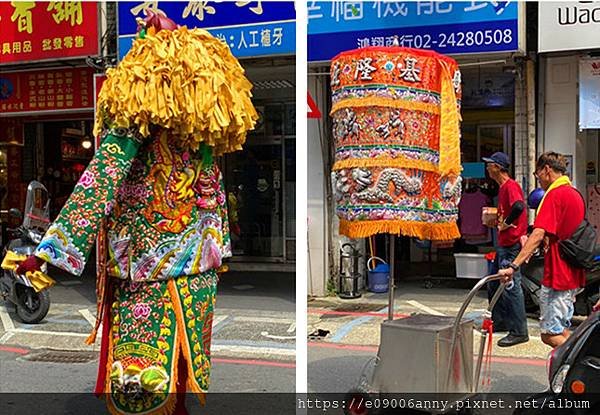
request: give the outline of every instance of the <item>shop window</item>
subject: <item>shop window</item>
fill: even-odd
[[[223,174],[228,196],[232,237],[233,260],[249,260],[281,262],[295,260],[295,152],[295,104],[291,102],[276,103],[268,102],[255,104],[261,118],[256,129],[250,133],[242,151],[228,154],[223,157]]]
[[[502,151],[509,155],[510,159],[514,160],[513,148],[514,124],[487,124],[463,123],[461,127],[461,161],[464,163],[480,163],[482,157],[488,157],[495,152]],[[511,175],[513,166],[511,164]]]
[[[75,185],[92,158],[94,150],[91,138],[91,120],[84,121],[60,122],[49,122],[43,123],[42,141],[43,145],[43,159],[38,161],[39,167],[43,174],[42,182],[47,186],[52,197],[51,206],[51,216],[54,217],[60,210],[73,190]]]
[[[27,183],[35,179],[35,146],[37,139],[37,124],[29,123],[24,125],[24,144],[21,161],[22,165],[22,182]]]

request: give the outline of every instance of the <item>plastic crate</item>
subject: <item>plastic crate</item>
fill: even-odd
[[[454,255],[456,262],[456,274],[457,278],[481,279],[488,274],[488,262],[485,257],[485,254],[471,253],[456,253]]]

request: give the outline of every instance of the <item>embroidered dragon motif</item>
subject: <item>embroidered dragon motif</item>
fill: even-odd
[[[360,177],[360,181],[356,179],[358,193],[355,194],[356,199],[365,200],[369,202],[377,202],[384,201],[390,203],[394,203],[394,197],[398,196],[402,190],[411,195],[420,193],[422,189],[422,180],[419,176],[409,177],[405,172],[400,169],[391,168],[387,168],[382,170],[374,185],[365,189],[365,184],[371,185],[371,172],[364,169],[354,169],[353,173],[353,177]],[[390,182],[394,184],[394,195],[390,194],[389,186]]]
[[[440,183],[441,190],[441,194],[444,199],[454,199],[459,200],[461,193],[461,183],[462,179],[459,175],[453,180],[446,178],[442,179]]]

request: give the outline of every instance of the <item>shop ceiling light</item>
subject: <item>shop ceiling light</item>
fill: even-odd
[[[90,137],[85,137],[81,143],[82,147],[87,150],[88,148],[89,150],[92,146],[92,141],[88,138]]]

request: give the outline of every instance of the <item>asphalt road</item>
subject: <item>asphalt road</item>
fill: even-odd
[[[358,346],[338,345],[334,347],[330,344],[309,343],[308,362],[308,388],[309,394],[315,394],[327,400],[341,400],[345,397],[346,393],[358,385],[360,375],[368,362],[376,355],[376,350]],[[544,362],[537,359],[513,359],[496,357],[491,361],[490,383],[480,389],[481,394],[472,398],[488,401],[500,399],[506,393],[524,400],[528,395],[546,390],[546,370]],[[484,411],[480,413],[489,414],[507,415],[512,413],[512,408],[505,407],[491,412]],[[332,410],[325,411],[332,414],[341,414],[342,410]],[[488,380],[487,372],[482,371],[482,379]],[[398,350],[399,358],[407,358],[401,355],[402,351]],[[407,374],[398,373],[399,378]],[[426,399],[439,398],[435,395]],[[383,413],[397,413],[390,410]],[[316,411],[308,413],[319,413]]]
[[[341,346],[334,348],[327,344],[309,343],[308,363],[309,393],[344,393],[356,386],[360,375],[366,363],[376,355],[376,349],[368,350],[363,348],[348,346]],[[491,363],[491,382],[489,391],[495,393],[530,393],[541,392],[546,388],[547,382],[545,362],[535,359],[522,359],[494,358]],[[403,352],[399,350],[399,356]],[[399,372],[398,376],[403,376]]]
[[[272,409],[273,402],[286,396],[291,403],[295,386],[295,276],[291,274],[267,273],[227,273],[219,281],[213,333],[211,386],[206,408],[202,408],[202,413],[250,413],[253,400],[258,404]],[[79,279],[60,273],[53,273],[58,284],[51,289],[52,304],[48,316],[40,325],[26,325],[18,320],[10,303],[0,305],[0,391],[0,414],[19,413],[62,414],[107,413],[103,402],[92,395],[96,380],[98,341],[94,347],[84,346],[83,341],[91,329],[95,311],[95,294],[94,279],[89,275]],[[69,351],[76,356],[90,356],[84,363],[63,363],[29,360],[34,356],[53,350]],[[200,412],[196,397],[187,396],[190,413]],[[266,392],[281,394],[265,396]]]

